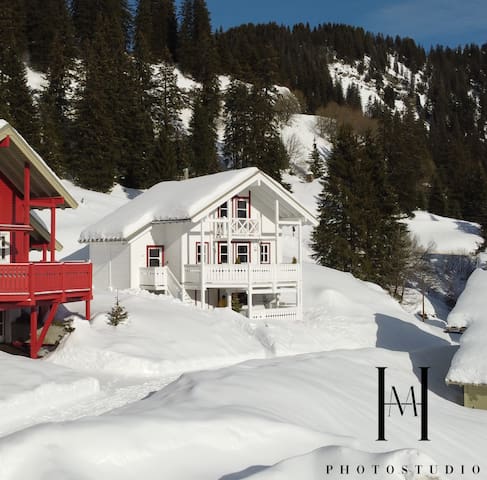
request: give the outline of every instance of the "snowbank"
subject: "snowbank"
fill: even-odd
[[[418,474],[415,466],[437,466],[432,459],[416,450],[401,450],[378,454],[358,451],[354,449],[333,446],[321,448],[307,454],[282,461],[271,467],[258,467],[258,473],[251,473],[247,476],[238,477],[242,479],[261,480],[295,480],[299,478],[310,480],[342,480],[350,475],[365,476],[379,480],[416,480],[437,479],[442,477],[437,476]],[[349,463],[353,457],[353,466]],[[346,467],[350,473],[346,474]]]
[[[414,367],[421,364],[425,357],[373,348],[355,351],[338,351],[269,360],[255,360],[223,369],[186,374],[162,390],[149,395],[143,400],[99,417],[82,419],[61,425],[47,424],[0,439],[0,478],[9,480],[32,475],[41,480],[82,479],[128,480],[137,477],[150,479],[171,478],[182,480],[244,479],[260,469],[265,478],[288,478],[293,471],[296,478],[313,479],[314,469],[344,459],[350,464],[363,463],[371,465],[377,462],[429,462],[431,457],[440,465],[461,463],[468,466],[481,462],[485,445],[478,445],[485,432],[484,411],[469,411],[469,432],[458,443],[458,432],[466,431],[464,410],[444,399],[436,369],[431,373],[429,403],[432,442],[419,442],[419,421],[413,414],[401,416],[398,411],[387,417],[387,443],[377,443],[377,365],[388,366],[387,379],[403,396],[411,385],[420,388]],[[296,460],[286,460],[324,447],[329,447]],[[266,471],[262,468],[283,461],[287,461]],[[478,478],[467,473],[461,477],[465,480]]]
[[[447,320],[449,326],[458,328],[467,327],[477,322],[487,324],[486,314],[487,310],[487,270],[476,269],[471,275],[468,280],[464,290],[458,299],[456,304],[450,313]]]
[[[32,418],[47,410],[56,410],[90,396],[96,395],[99,391],[99,384],[97,380],[59,366],[48,366],[42,361],[35,361],[22,357],[10,355],[0,352],[0,360],[2,368],[0,370],[0,410],[2,414],[2,420],[0,424],[0,434],[6,434],[14,424],[17,428],[19,422],[29,425]]]
[[[487,341],[487,321],[486,317],[487,307],[487,271],[477,269],[472,273],[462,294],[448,317],[448,326],[459,327],[469,327],[460,339],[460,347],[453,359],[447,378],[448,382],[463,384],[487,384],[487,358],[485,353]]]
[[[50,356],[47,361],[83,371],[98,372],[120,376],[145,377],[167,377],[190,370],[216,367],[250,359],[265,357],[266,353],[244,317],[229,310],[203,311],[164,295],[157,295],[142,291],[132,291],[119,292],[120,301],[129,313],[129,321],[116,327],[108,325],[105,313],[109,311],[115,302],[115,292],[96,291],[92,309],[94,318],[90,323],[75,317],[74,324],[76,329],[67,341]],[[69,308],[78,308],[82,312],[83,304],[69,304]]]
[[[447,382],[463,384],[487,385],[487,359],[486,355],[487,333],[487,321],[481,321],[473,322],[462,336],[460,340],[460,346],[452,361],[451,366],[446,378]],[[485,297],[485,289],[483,294]]]
[[[431,253],[456,254],[467,254],[475,252],[479,246],[484,242],[480,234],[480,226],[475,223],[439,216],[423,211],[414,211],[414,218],[403,220],[410,232],[418,239],[419,243],[422,247],[427,248],[431,245]]]

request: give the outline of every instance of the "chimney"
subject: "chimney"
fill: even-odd
[[[185,180],[189,179],[189,170],[188,168],[184,168],[183,171],[183,179]]]

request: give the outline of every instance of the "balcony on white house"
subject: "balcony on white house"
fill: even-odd
[[[244,218],[225,218],[223,219],[213,220],[214,232],[215,237],[219,239],[236,238],[259,238],[261,234],[260,221],[256,219]]]
[[[239,287],[248,285],[259,286],[287,285],[292,286],[296,285],[299,279],[300,264],[259,264],[257,265],[246,263],[240,264],[207,264],[185,265],[185,286],[192,285],[199,288],[202,282],[209,288],[214,287]]]
[[[147,290],[154,291],[163,291],[167,290],[168,280],[168,276],[167,267],[163,266],[158,267],[142,267],[139,269],[140,279],[140,287]]]

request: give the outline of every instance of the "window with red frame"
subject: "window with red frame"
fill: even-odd
[[[147,246],[147,267],[159,267],[164,266],[164,246]]]

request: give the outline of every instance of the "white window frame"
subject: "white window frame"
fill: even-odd
[[[239,247],[244,246],[245,246],[247,250],[247,254],[242,254],[247,256],[247,261],[245,262],[241,260],[240,261],[241,264],[250,263],[251,261],[251,248],[250,243],[246,242],[238,242],[234,243],[234,256],[235,260],[234,263],[238,263],[237,259],[240,258],[239,249]]]
[[[235,218],[240,219],[246,219],[250,218],[249,211],[249,198],[243,197],[238,197],[236,198],[235,199]],[[245,209],[239,206],[239,202],[244,202],[245,204]],[[245,216],[241,216],[240,217],[239,212],[245,212]]]
[[[230,256],[229,258],[230,253],[228,250],[228,244],[225,242],[219,242],[218,245],[218,260],[219,264],[228,264],[229,262]],[[222,247],[225,247],[226,251],[224,254],[222,251]],[[222,256],[226,256],[226,261],[222,261]]]
[[[271,262],[271,244],[268,242],[262,242],[264,243],[260,243],[260,263],[263,264],[270,264]]]
[[[201,242],[196,242],[196,264],[200,264],[201,262]],[[204,242],[205,248],[205,254],[206,260],[205,264],[209,264],[210,263],[209,254],[209,242]]]
[[[218,212],[218,217],[221,218],[228,218],[229,216],[229,210],[227,202],[225,202],[219,207]],[[225,212],[225,214],[224,215],[221,213]]]

